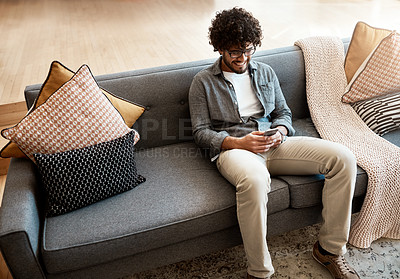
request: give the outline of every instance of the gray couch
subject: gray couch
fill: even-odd
[[[241,238],[236,217],[235,190],[219,173],[214,165],[194,143],[192,138],[187,95],[193,76],[199,71],[212,63],[214,59],[101,76],[97,77],[100,86],[124,98],[146,106],[146,111],[134,126],[141,135],[136,154],[138,172],[147,178],[146,182],[127,192],[61,216],[49,218],[44,217],[44,200],[37,169],[30,160],[13,158],[10,165],[2,204],[0,208],[0,247],[13,278],[116,278],[241,244]],[[324,177],[320,175],[308,176],[281,176],[272,178],[272,190],[269,195],[268,212],[268,235],[276,235],[321,221],[321,193]],[[294,126],[298,135],[319,137],[310,119],[305,93],[305,80],[303,56],[299,48],[293,46],[265,51],[259,51],[253,58],[271,65],[275,69],[294,117]],[[359,168],[354,201],[354,212],[360,209],[366,192],[367,176],[363,170]],[[25,94],[28,107],[32,104],[40,88],[40,84],[26,87]],[[387,139],[399,145],[400,132],[387,134]]]

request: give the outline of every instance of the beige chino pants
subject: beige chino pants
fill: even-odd
[[[217,161],[217,166],[221,174],[232,184],[236,187],[237,209],[237,215],[248,263],[248,274],[262,278],[271,276],[274,271],[267,245],[266,237],[267,231],[267,210],[268,194],[270,190],[271,176],[282,175],[302,175],[321,174],[325,175],[325,183],[323,188],[322,199],[323,208],[322,213],[323,222],[319,236],[319,242],[324,249],[334,254],[346,254],[346,245],[350,229],[351,209],[356,177],[356,160],[352,152],[343,145],[320,139],[308,137],[289,137],[283,144],[262,154],[257,154],[241,149],[226,150],[221,153]]]

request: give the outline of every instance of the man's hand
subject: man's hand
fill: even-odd
[[[230,136],[226,137],[222,143],[222,149],[244,149],[256,153],[262,153],[267,151],[271,148],[276,147],[281,143],[282,137],[279,132],[271,136],[264,136],[264,131],[255,131],[241,138],[231,137]]]

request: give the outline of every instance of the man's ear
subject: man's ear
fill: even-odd
[[[221,56],[223,53],[223,51],[219,49],[218,51]]]

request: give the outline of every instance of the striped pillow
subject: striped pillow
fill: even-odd
[[[342,102],[347,103],[353,103],[382,95],[398,92],[400,91],[400,33],[392,32],[391,34],[384,38],[376,48],[366,59],[360,67],[347,87],[345,93],[342,97]]]
[[[400,92],[397,93],[381,96],[374,98],[357,102],[352,105],[355,110],[361,118],[369,127],[372,130],[376,133],[381,136],[389,132],[400,128]]]

